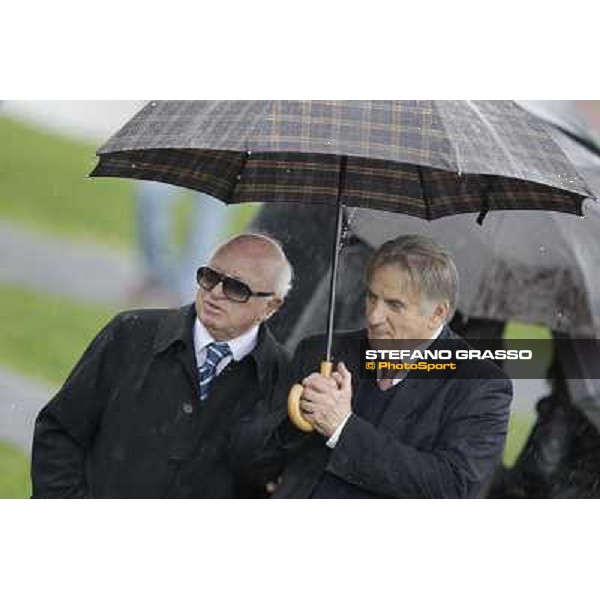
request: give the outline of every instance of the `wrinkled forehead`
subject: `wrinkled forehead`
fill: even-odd
[[[366,282],[372,290],[389,298],[405,299],[409,298],[415,301],[420,301],[424,299],[420,282],[416,280],[410,270],[406,269],[403,265],[393,262],[389,262],[378,266],[372,270],[371,275]]]
[[[418,284],[414,279],[413,274],[403,265],[396,262],[386,262],[375,267],[371,272],[366,274],[366,282],[369,286],[375,282],[382,282],[387,285],[400,287],[404,289],[414,290],[418,288]]]

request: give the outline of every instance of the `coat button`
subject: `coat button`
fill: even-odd
[[[193,411],[193,406],[189,403],[184,403],[182,408],[184,413],[189,414],[191,414]]]

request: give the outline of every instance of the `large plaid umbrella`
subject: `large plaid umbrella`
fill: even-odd
[[[328,204],[338,209],[328,325],[326,361],[330,362],[337,259],[343,205],[399,212],[429,220],[465,212],[478,212],[480,222],[489,210],[508,209],[550,210],[580,214],[582,200],[590,194],[588,187],[552,138],[543,123],[511,101],[171,101],[149,103],[98,151],[101,160],[91,175],[156,180],[206,192],[226,202],[295,202]]]
[[[578,213],[581,197],[589,194],[588,188],[552,139],[541,121],[510,101],[186,101],[180,102],[150,102],[99,150],[100,162],[91,175],[155,180],[203,191],[228,203],[285,201],[336,204],[340,195],[344,205],[401,212],[429,220],[453,214],[491,209],[542,209]]]
[[[418,233],[434,237],[453,253],[459,270],[461,286],[458,308],[464,316],[504,321],[513,320],[542,323],[553,330],[577,337],[600,337],[600,202],[590,200],[583,204],[584,217],[545,211],[500,211],[489,215],[481,228],[467,213],[432,222],[409,217],[359,209],[353,211],[351,229],[373,248],[403,233]],[[553,138],[585,180],[595,197],[600,198],[600,143],[580,120],[571,103],[529,101],[521,105],[551,124],[549,130]]]

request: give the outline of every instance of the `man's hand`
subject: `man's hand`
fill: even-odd
[[[351,412],[351,375],[343,363],[339,363],[336,370],[329,379],[315,372],[302,381],[304,392],[300,402],[300,407],[306,419],[314,426],[317,431],[328,438],[330,437]]]

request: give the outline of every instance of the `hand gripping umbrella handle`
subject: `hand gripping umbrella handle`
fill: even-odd
[[[310,432],[314,430],[314,426],[305,419],[300,408],[300,400],[303,394],[304,388],[301,384],[294,384],[290,390],[288,397],[288,415],[291,422],[299,429],[305,432]],[[320,367],[320,374],[326,377],[331,376],[333,364],[332,362],[322,361]]]

